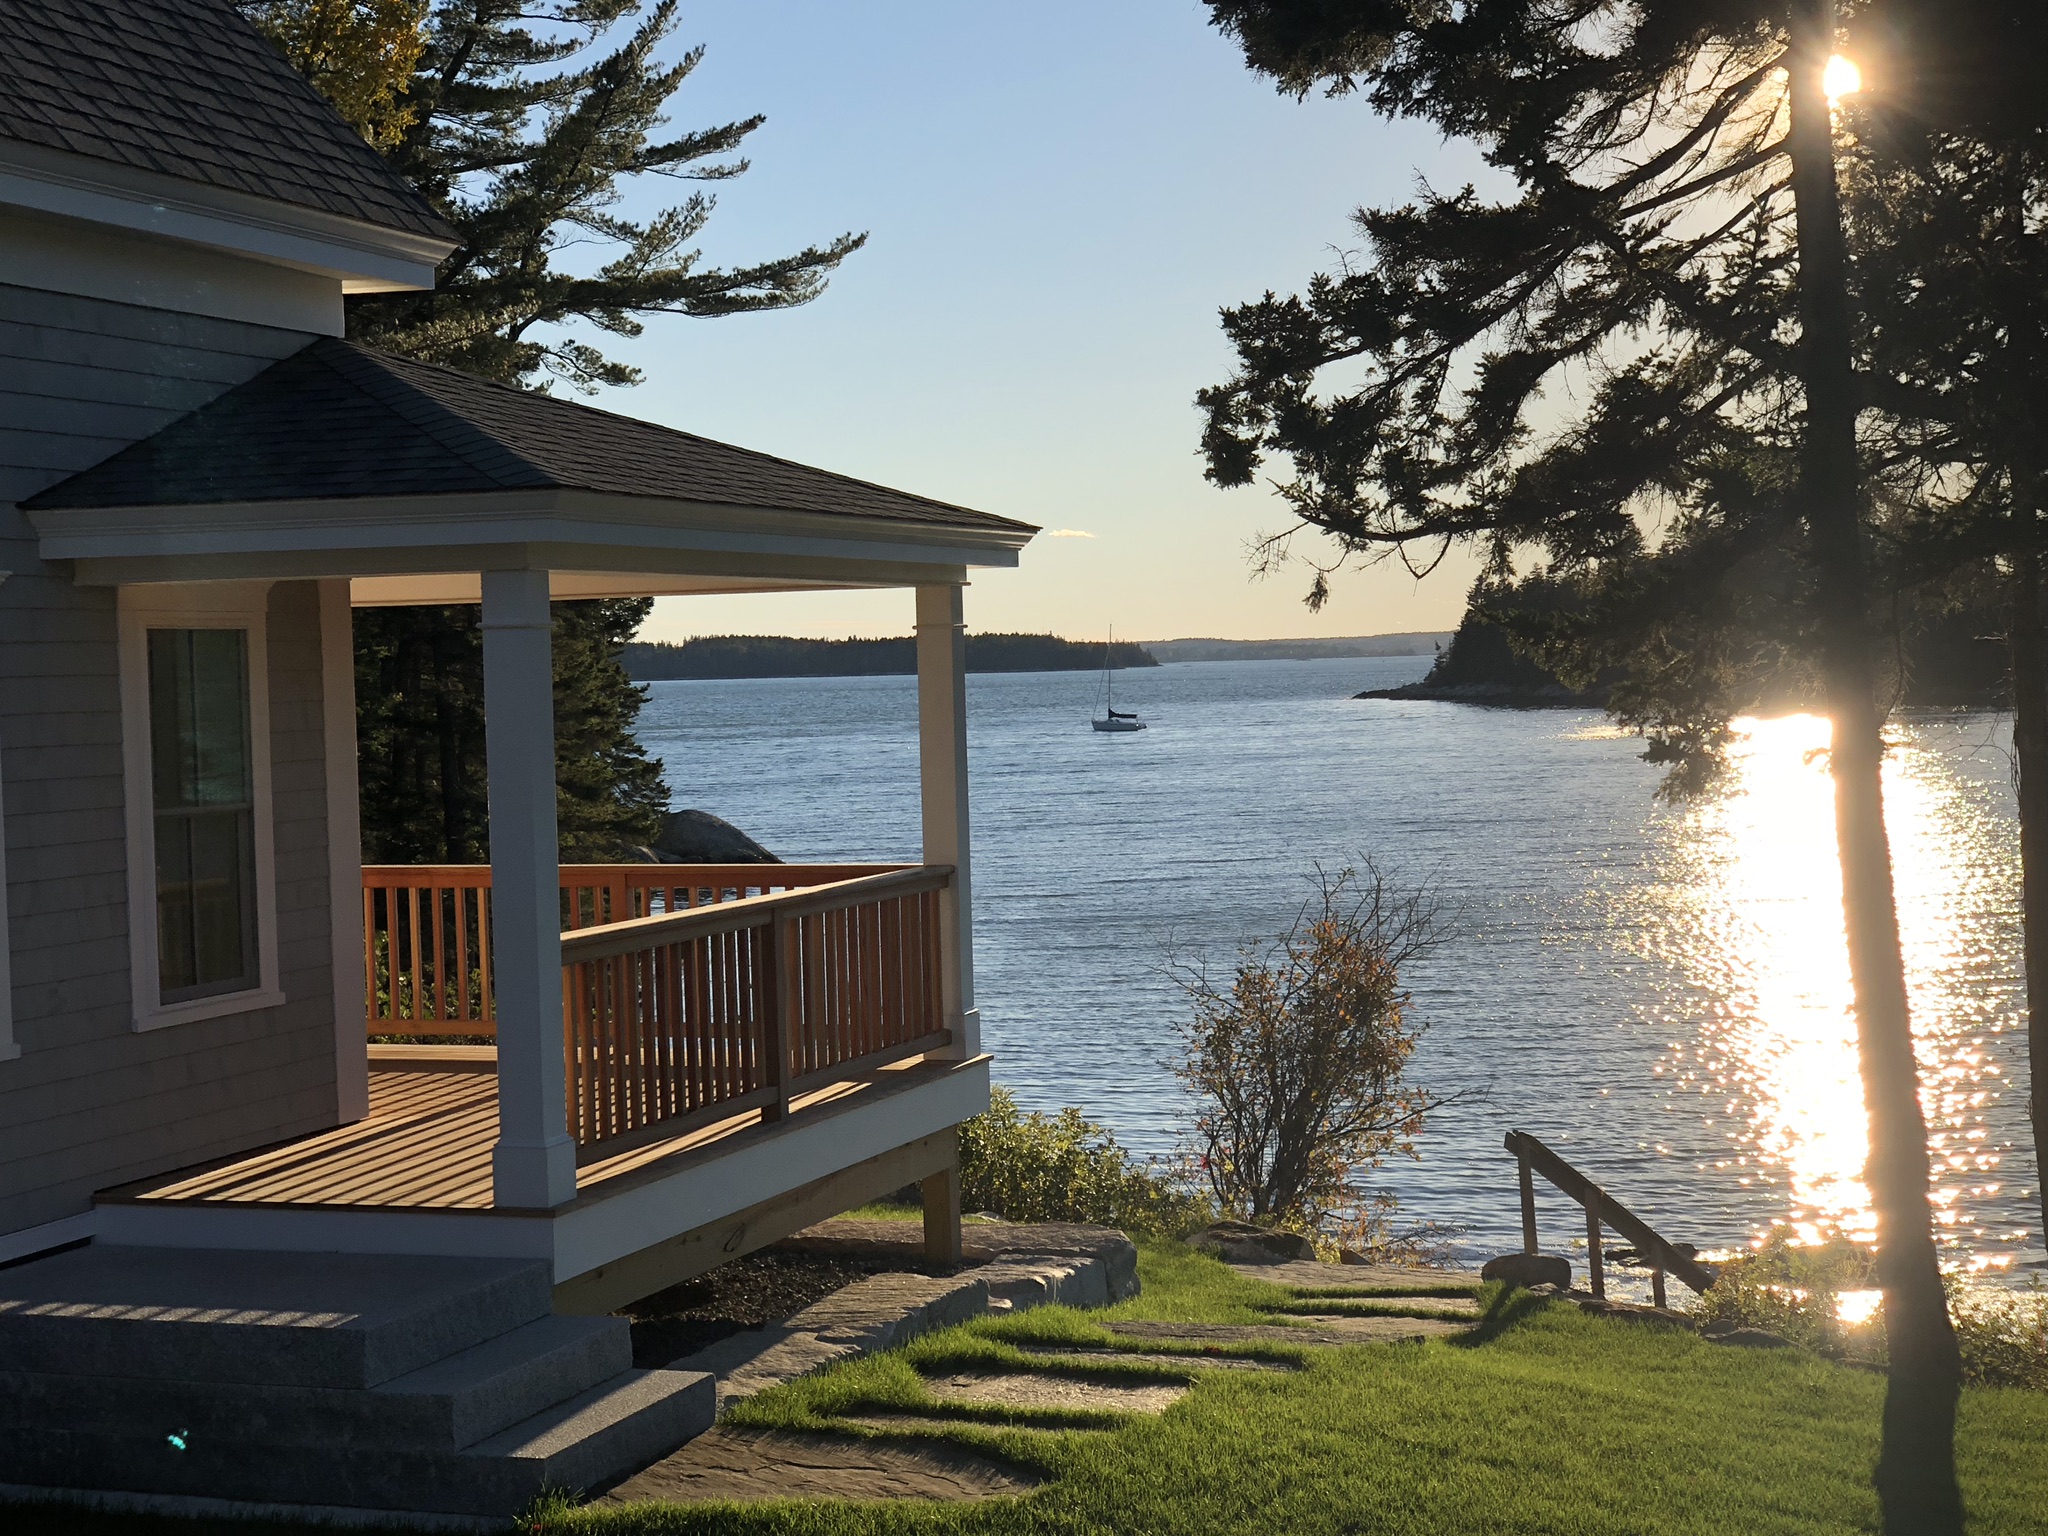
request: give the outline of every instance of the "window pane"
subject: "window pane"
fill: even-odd
[[[156,829],[160,984],[163,1001],[170,1002],[258,985],[253,836],[253,775],[249,743],[246,632],[218,630],[153,630],[148,633],[152,782]]]
[[[246,636],[242,630],[152,630],[149,634],[153,785],[158,810],[182,806],[246,804],[252,796],[247,730]]]

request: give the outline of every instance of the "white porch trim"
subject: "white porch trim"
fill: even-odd
[[[323,741],[326,796],[326,839],[328,855],[337,1104],[339,1120],[345,1123],[363,1118],[369,1111],[368,1051],[364,1023],[362,854],[351,594],[347,580],[326,580],[319,586]]]
[[[485,572],[481,592],[492,891],[492,953],[497,1012],[499,1138],[493,1152],[494,1201],[501,1207],[551,1208],[568,1202],[576,1193],[575,1147],[566,1132],[562,1007],[560,885],[549,582],[546,570]]]
[[[986,1057],[962,1063],[942,1077],[794,1117],[766,1135],[749,1135],[731,1149],[680,1158],[673,1169],[652,1168],[550,1210],[309,1209],[215,1202],[202,1205],[153,1200],[110,1201],[97,1207],[97,1242],[134,1246],[546,1258],[558,1284],[959,1123],[987,1107],[990,1065]]]
[[[959,584],[920,585],[916,591],[916,630],[923,845],[922,863],[953,866],[953,878],[940,894],[942,998],[946,1027],[954,1033],[949,1054],[965,1059],[980,1055],[979,1018],[975,1005],[972,954],[971,850],[966,722],[966,668],[963,587]]]

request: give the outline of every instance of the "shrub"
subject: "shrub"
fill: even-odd
[[[1280,938],[1243,947],[1226,982],[1211,976],[1204,961],[1170,961],[1170,971],[1191,1007],[1181,1025],[1178,1074],[1197,1100],[1193,1129],[1204,1173],[1219,1206],[1232,1217],[1312,1232],[1347,1231],[1362,1239],[1384,1228],[1386,1216],[1356,1179],[1392,1153],[1411,1154],[1426,1113],[1445,1103],[1401,1078],[1418,1038],[1401,972],[1441,939],[1440,911],[1427,892],[1397,892],[1368,860],[1361,869],[1311,872],[1311,894]]]
[[[1865,1323],[1847,1325],[1838,1318],[1840,1292],[1876,1287],[1872,1252],[1841,1238],[1822,1245],[1798,1245],[1780,1228],[1756,1251],[1736,1256],[1723,1265],[1719,1279],[1695,1309],[1698,1317],[1766,1329],[1827,1355],[1881,1365],[1888,1356],[1881,1308]],[[1968,1284],[1958,1275],[1947,1276],[1949,1308],[1962,1359],[1964,1380],[1972,1384],[2016,1386],[2048,1391],[2048,1292],[2037,1279],[2020,1292]]]
[[[1073,1106],[1052,1115],[1021,1111],[1007,1089],[995,1087],[989,1109],[960,1126],[960,1158],[963,1210],[989,1210],[1013,1221],[1068,1221],[1114,1226],[1145,1235],[1177,1235],[1203,1223],[1210,1216],[1207,1202],[1156,1160],[1140,1161],[1104,1127],[1088,1120]]]

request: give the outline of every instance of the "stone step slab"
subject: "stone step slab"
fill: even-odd
[[[855,1282],[792,1317],[784,1325],[733,1335],[675,1363],[676,1368],[706,1372],[716,1379],[719,1409],[831,1364],[899,1346],[923,1334],[986,1314],[989,1308],[988,1284],[971,1274],[942,1278],[888,1272]]]
[[[113,1433],[150,1425],[192,1441],[283,1447],[328,1445],[336,1441],[452,1453],[627,1370],[631,1364],[630,1328],[621,1318],[549,1316],[367,1391],[358,1389],[0,1371],[0,1427],[59,1425],[73,1430]]]
[[[823,1498],[871,1501],[907,1499],[974,1500],[1029,1493],[1041,1480],[1028,1470],[943,1440],[918,1443],[825,1434],[746,1431],[720,1426],[614,1488],[600,1503],[615,1506],[654,1501],[689,1503],[717,1500],[749,1502],[794,1498]]]
[[[550,1314],[552,1288],[548,1265],[522,1260],[149,1248],[93,1244],[0,1271],[0,1364],[21,1372],[181,1381],[362,1389],[377,1386]]]
[[[1397,1294],[1402,1291],[1423,1292],[1433,1288],[1456,1286],[1477,1289],[1482,1279],[1475,1271],[1405,1266],[1337,1264],[1298,1260],[1262,1263],[1232,1263],[1231,1267],[1250,1277],[1292,1289],[1327,1291]]]
[[[991,1311],[1021,1311],[1047,1305],[1061,1305],[1080,1308],[1100,1308],[1112,1303],[1108,1269],[1102,1260],[1089,1256],[1001,1259],[968,1272],[988,1285]]]
[[[279,1448],[194,1436],[174,1439],[152,1427],[124,1433],[30,1426],[11,1429],[0,1441],[0,1484],[220,1499],[242,1503],[510,1517],[550,1488],[589,1488],[625,1474],[709,1427],[714,1409],[712,1385],[701,1373],[631,1371],[462,1452],[444,1453],[351,1443]]]

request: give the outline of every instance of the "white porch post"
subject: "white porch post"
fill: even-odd
[[[492,894],[492,952],[497,1011],[499,1136],[493,1150],[494,1205],[542,1209],[566,1203],[576,1192],[575,1149],[566,1132],[555,761],[549,584],[547,571],[485,571],[481,579]]]
[[[964,1059],[980,1054],[979,1020],[973,997],[971,895],[963,589],[959,584],[921,586],[915,589],[924,863],[953,865],[953,880],[941,897],[942,1000],[947,1024],[955,1039],[950,1053]]]
[[[346,577],[319,582],[324,755],[325,764],[338,1121],[345,1123],[361,1120],[369,1113],[361,843],[357,726],[350,584]]]

